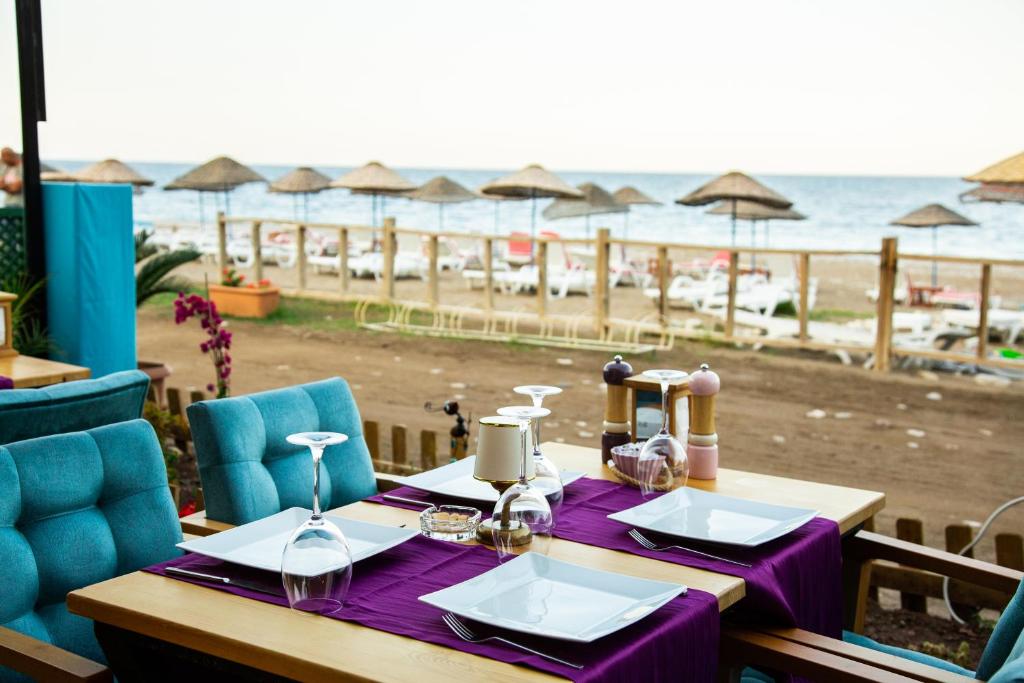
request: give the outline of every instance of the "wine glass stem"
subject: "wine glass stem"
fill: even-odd
[[[664,381],[661,381],[662,401],[662,432],[668,432],[669,421],[668,404],[668,382]]]
[[[525,485],[527,482],[527,458],[529,454],[527,447],[527,435],[529,428],[529,422],[526,422],[520,425],[520,430],[522,457],[520,471],[519,483]]]
[[[320,465],[323,453],[323,448],[319,448],[312,446],[310,447],[313,458],[313,519],[319,520],[321,516],[319,497],[320,469]]]
[[[535,457],[540,455],[540,425],[541,419],[538,417],[533,419],[534,426],[533,430],[534,434],[533,453]]]

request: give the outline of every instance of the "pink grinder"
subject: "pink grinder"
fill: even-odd
[[[687,449],[687,455],[689,463],[689,476],[694,479],[711,480],[717,478],[718,458],[718,436],[715,430],[715,398],[720,389],[720,378],[716,373],[710,370],[708,364],[703,363],[699,370],[690,376],[689,386],[691,393],[689,408],[690,416]]]

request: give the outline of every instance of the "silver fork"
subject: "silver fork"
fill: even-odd
[[[456,617],[452,612],[443,614],[442,619],[449,628],[462,640],[472,643],[481,643],[489,641],[497,641],[517,648],[543,658],[578,670],[583,669],[583,665],[572,663],[503,638],[495,636],[480,638]]]
[[[678,549],[709,558],[749,568],[753,565],[722,557],[683,546],[673,545],[659,546],[650,540],[634,528],[628,532],[631,538],[646,549],[658,552],[673,549]]]

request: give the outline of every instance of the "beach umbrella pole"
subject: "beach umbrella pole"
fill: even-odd
[[[752,248],[756,248],[756,221],[752,220],[751,223],[751,244]],[[751,256],[751,265],[752,269],[756,269],[756,253],[752,251]]]
[[[533,256],[535,248],[536,230],[536,213],[537,203],[536,190],[532,190],[531,193],[531,257]]]
[[[937,287],[937,257],[937,246],[937,226],[932,226],[933,257],[932,276],[932,287]]]
[[[444,203],[438,203],[439,215],[439,231],[444,231]]]

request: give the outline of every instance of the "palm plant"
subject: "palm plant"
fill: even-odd
[[[136,287],[136,305],[140,305],[154,295],[166,292],[177,293],[188,289],[190,282],[183,277],[170,275],[173,270],[200,257],[201,253],[193,248],[185,248],[159,253],[156,246],[148,242],[151,233],[142,231],[135,236]]]
[[[20,353],[31,356],[47,357],[56,348],[49,336],[45,326],[39,318],[31,313],[35,296],[45,285],[46,279],[33,279],[26,273],[22,272],[0,281],[0,290],[15,293],[18,297],[15,301],[11,312],[13,337],[13,345]]]

